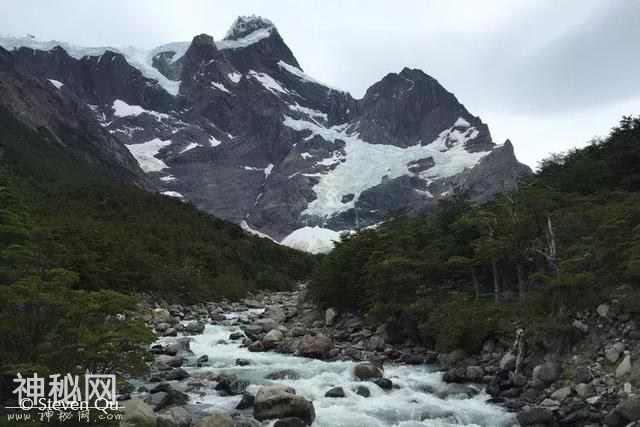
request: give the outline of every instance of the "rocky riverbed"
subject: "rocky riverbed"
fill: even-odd
[[[522,346],[486,341],[481,354],[469,355],[460,350],[445,354],[438,354],[412,342],[396,324],[388,322],[372,330],[357,315],[321,309],[303,300],[301,291],[263,294],[237,302],[208,303],[191,306],[142,303],[148,322],[160,339],[149,349],[154,355],[150,377],[130,380],[129,388],[122,390],[122,398],[126,406],[124,425],[135,426],[304,426],[433,426],[466,425],[495,426],[532,425],[622,426],[640,418],[640,399],[635,398],[633,382],[636,324],[615,310],[615,303],[581,315],[573,324],[584,336],[573,357],[561,359],[548,355],[526,355]]]

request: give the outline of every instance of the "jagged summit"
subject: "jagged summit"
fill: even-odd
[[[259,30],[267,30],[275,29],[274,25],[270,20],[254,15],[248,16],[239,16],[234,22],[226,34],[224,40],[237,40]]]
[[[372,85],[361,99],[355,99],[347,92],[334,90],[306,74],[270,20],[254,16],[240,16],[222,41],[205,34],[197,35],[192,41],[170,43],[148,51],[132,48],[79,48],[62,42],[62,49],[52,51],[59,43],[0,38],[0,46],[7,46],[16,64],[66,92],[73,93],[92,109],[103,128],[127,146],[158,191],[189,201],[204,210],[289,245],[315,236],[327,242],[341,231],[377,224],[391,211],[401,209],[411,213],[430,213],[455,184],[467,187],[475,201],[484,201],[530,172],[527,167],[518,163],[510,143],[498,147],[493,141],[487,125],[469,111],[434,78],[417,69],[406,68],[387,75]]]

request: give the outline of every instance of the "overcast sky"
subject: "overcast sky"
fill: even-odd
[[[437,79],[475,115],[487,122],[497,143],[511,138],[520,160],[532,166],[550,153],[585,144],[594,136],[607,134],[623,115],[640,115],[640,0],[509,0],[499,1],[403,0],[385,1],[293,0],[247,1],[181,0],[65,0],[55,1],[23,0],[2,0],[0,32],[13,35],[33,34],[40,40],[56,39],[83,46],[124,46],[154,47],[167,42],[189,40],[196,34],[207,33],[220,40],[237,15],[256,14],[271,19],[305,71],[317,79],[361,97],[366,88],[390,72],[398,72],[404,67],[420,68]]]

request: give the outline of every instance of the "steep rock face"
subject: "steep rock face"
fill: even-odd
[[[271,21],[256,17],[239,17],[222,41],[203,34],[189,42],[171,43],[149,51],[108,48],[84,48],[26,39],[0,39],[0,44],[11,48],[14,59],[40,77],[58,79],[94,109],[95,116],[104,128],[128,147],[159,191],[190,201],[205,210],[281,241],[297,229],[307,230],[292,236],[308,236],[317,225],[340,232],[381,222],[387,212],[401,208],[416,213],[429,213],[454,184],[467,187],[475,201],[484,201],[501,189],[512,187],[531,170],[517,161],[510,143],[494,145],[487,125],[467,111],[455,96],[422,71],[407,69],[389,74],[369,88],[363,98],[357,101],[350,94],[318,82],[304,72]]]
[[[144,187],[149,186],[147,177],[143,174],[131,153],[96,121],[94,112],[69,89],[58,81],[39,78],[30,74],[16,63],[10,53],[0,47],[0,125],[4,130],[12,132],[13,137],[0,142],[0,146],[11,156],[18,152],[29,151],[31,155],[45,157],[55,153],[62,153],[66,156],[94,168],[100,173],[117,180],[132,182]],[[14,139],[17,126],[38,137],[48,146],[33,147],[29,150],[24,150],[19,144],[33,143],[28,137],[23,140]],[[21,130],[18,135],[25,134]]]

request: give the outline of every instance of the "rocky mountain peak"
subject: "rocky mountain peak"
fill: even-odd
[[[256,31],[261,30],[271,31],[276,29],[274,25],[270,20],[254,15],[248,16],[239,16],[234,22],[226,34],[224,40],[237,40],[245,37]]]

